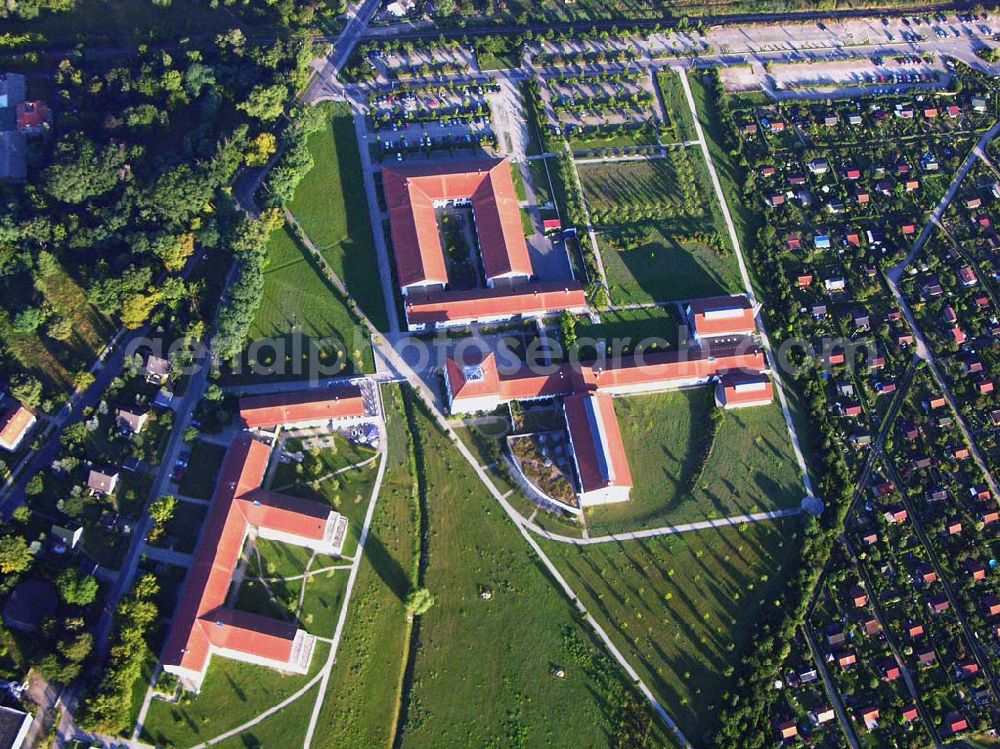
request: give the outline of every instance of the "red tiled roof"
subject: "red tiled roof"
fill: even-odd
[[[290,659],[296,631],[294,626],[255,615],[226,609],[225,605],[233,574],[238,564],[248,525],[312,539],[322,538],[330,508],[314,502],[283,496],[261,489],[270,454],[269,446],[245,434],[232,441],[221,468],[212,503],[190,571],[174,615],[171,630],[163,651],[163,664],[201,673],[207,665],[211,646],[247,653],[270,660],[286,661]]]
[[[486,397],[496,395],[500,390],[500,382],[494,352],[483,353],[479,351],[471,351],[462,355],[460,362],[453,358],[447,359],[446,370],[451,394],[453,399]]]
[[[768,376],[763,373],[724,373],[720,379],[719,388],[723,405],[730,406],[741,405],[753,403],[772,403],[774,395],[773,386]]]
[[[623,360],[619,366],[602,369],[594,366],[584,367],[581,373],[585,385],[594,389],[611,389],[657,383],[668,385],[673,382],[681,382],[698,379],[703,380],[727,370],[761,371],[765,368],[764,355],[754,344],[741,343],[728,347],[712,346],[710,357],[703,349],[693,348],[683,352],[673,351],[645,354],[641,362],[633,358]]]
[[[741,335],[752,334],[756,329],[753,310],[747,297],[743,295],[705,298],[692,300],[685,304],[685,310],[693,326],[695,335],[701,337]]]
[[[359,387],[355,385],[346,385],[338,388],[328,388],[242,397],[239,403],[241,417],[248,429],[303,422],[364,416],[366,412],[363,398]]]
[[[412,324],[428,324],[444,322],[472,321],[497,317],[524,315],[537,315],[566,310],[582,311],[587,307],[586,293],[578,282],[567,283],[531,283],[512,289],[479,289],[464,291],[445,291],[423,295],[411,294],[406,301],[407,321]]]
[[[590,392],[569,396],[563,401],[571,441],[583,491],[588,492],[611,486],[632,487],[632,478],[611,396],[603,393]]]
[[[470,200],[474,211],[477,233],[487,279],[509,275],[532,275],[532,269],[520,219],[519,206],[507,160],[483,160],[448,164],[434,164],[382,169],[382,175],[400,284],[404,286],[421,283],[447,283],[447,272],[434,210],[435,201]]]

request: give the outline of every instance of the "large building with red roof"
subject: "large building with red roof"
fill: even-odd
[[[355,384],[334,387],[242,397],[239,402],[240,416],[246,428],[255,429],[284,425],[309,426],[331,421],[362,420],[369,416],[361,387]]]
[[[633,484],[631,473],[612,399],[608,393],[593,391],[567,396],[563,401],[565,418],[573,459],[580,485],[578,496],[581,507],[627,501]]]
[[[231,608],[228,603],[231,584],[249,536],[305,547],[321,554],[340,556],[347,533],[347,519],[325,504],[263,489],[263,484],[271,454],[271,445],[246,432],[236,437],[227,450],[196,553],[175,612],[161,661],[165,671],[177,675],[187,689],[199,691],[213,655],[217,655],[295,673],[307,672],[315,645],[315,637],[296,625]],[[241,398],[241,417],[249,427],[265,427],[330,422],[343,423],[369,416],[361,389],[353,386]]]
[[[587,304],[583,286],[576,281],[540,283],[533,280],[534,271],[522,227],[519,204],[508,161],[501,159],[478,160],[386,167],[381,171],[388,212],[398,281],[403,295],[408,328],[414,330],[541,317],[566,310],[585,312]],[[437,220],[437,209],[451,205],[471,206],[486,288],[460,290],[451,288],[446,259]]]
[[[688,302],[683,306],[694,340],[724,337],[745,336],[754,334],[756,330],[754,310],[748,298],[744,295],[736,295],[696,299]]]

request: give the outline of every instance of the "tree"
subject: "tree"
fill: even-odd
[[[94,143],[85,137],[78,134],[74,139],[62,141],[57,147],[55,157],[45,176],[45,189],[53,198],[66,203],[77,204],[105,194],[114,188],[119,182],[119,171],[125,164],[128,157],[125,151],[112,144],[99,151]]]
[[[31,566],[33,559],[33,554],[26,540],[21,535],[9,535],[0,538],[0,573],[7,574],[19,574],[24,572]]]
[[[161,302],[162,294],[159,290],[149,292],[132,294],[124,299],[120,316],[122,323],[126,328],[133,329],[141,327],[155,308]]]
[[[422,587],[413,589],[407,596],[405,603],[407,614],[409,619],[422,615],[432,607],[435,601],[433,597],[427,589]]]
[[[179,235],[166,234],[158,236],[152,243],[152,250],[163,262],[166,269],[170,271],[180,271],[189,257],[193,254],[195,247],[195,240],[193,232]]]
[[[577,325],[576,316],[567,310],[563,310],[560,321],[560,326],[564,345],[566,349],[570,348],[577,342],[577,333],[576,329]]]
[[[176,497],[169,495],[164,495],[153,501],[150,505],[149,510],[149,514],[154,523],[160,525],[164,525],[172,519],[176,511],[178,504]]]
[[[10,391],[14,398],[26,407],[32,409],[38,408],[41,403],[43,391],[42,383],[36,378],[30,375],[24,374],[16,374],[11,377],[10,384]]]
[[[286,86],[282,84],[276,84],[271,86],[257,85],[250,92],[246,100],[236,106],[252,117],[265,121],[270,121],[279,117],[284,111],[285,103],[288,97],[288,91]]]
[[[254,167],[266,166],[270,156],[276,152],[276,139],[273,133],[265,132],[257,136],[251,143],[251,147],[245,157],[245,162],[247,166]]]
[[[99,588],[99,583],[93,576],[83,575],[74,569],[65,569],[56,579],[56,586],[63,601],[71,605],[86,606],[92,603],[96,599]]]

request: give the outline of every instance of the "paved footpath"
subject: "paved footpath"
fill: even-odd
[[[732,245],[734,249],[746,295],[754,307],[758,306],[738,235],[723,191],[699,117],[686,72],[680,68],[673,68],[679,76],[692,117],[698,142],[700,142],[704,157],[719,205],[722,211]],[[813,496],[814,492],[804,456],[791,415],[779,369],[776,365],[762,316],[757,314],[757,326],[770,371],[775,383],[778,397],[795,456],[801,472],[801,478],[807,496]]]

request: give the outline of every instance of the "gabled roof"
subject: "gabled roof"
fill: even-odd
[[[241,397],[239,404],[241,417],[248,428],[272,427],[279,425],[315,421],[362,417],[366,414],[364,399],[358,385],[345,385],[334,388],[318,388],[310,390]]]
[[[427,283],[447,284],[447,272],[435,215],[435,202],[455,200],[471,200],[475,217],[476,229],[487,278],[496,278],[508,275],[532,275],[532,268],[521,224],[519,203],[515,192],[508,162],[502,159],[484,160],[387,168],[383,168],[382,175],[400,284],[404,286]]]
[[[426,294],[411,293],[406,300],[407,323],[424,325],[437,323],[485,320],[498,317],[512,317],[517,315],[536,316],[565,310],[582,311],[587,307],[586,293],[578,282],[532,283],[513,288],[476,289],[465,291],[445,291]]]
[[[756,328],[753,309],[746,295],[713,297],[691,300],[685,304],[685,311],[693,327],[694,334],[699,337],[746,335],[755,332]]]
[[[249,526],[307,540],[321,541],[327,534],[332,514],[328,506],[307,500],[287,496],[261,489],[270,454],[269,446],[245,434],[234,439],[226,453],[198,547],[173,618],[171,630],[164,648],[162,660],[166,666],[203,674],[213,648],[250,654],[260,659],[289,663],[293,657],[298,631],[295,626],[257,615],[225,608],[228,593]]]
[[[17,402],[12,407],[5,410],[0,416],[0,446],[13,451],[20,443],[27,432],[35,422],[36,418],[33,412]]]
[[[452,399],[462,399],[494,396],[500,393],[500,380],[495,356],[492,351],[484,353],[477,350],[462,352],[458,359],[449,357],[446,364],[446,374]]]
[[[569,396],[564,399],[565,414],[582,489],[584,493],[612,486],[632,487],[632,478],[611,396],[603,393],[590,392]]]

